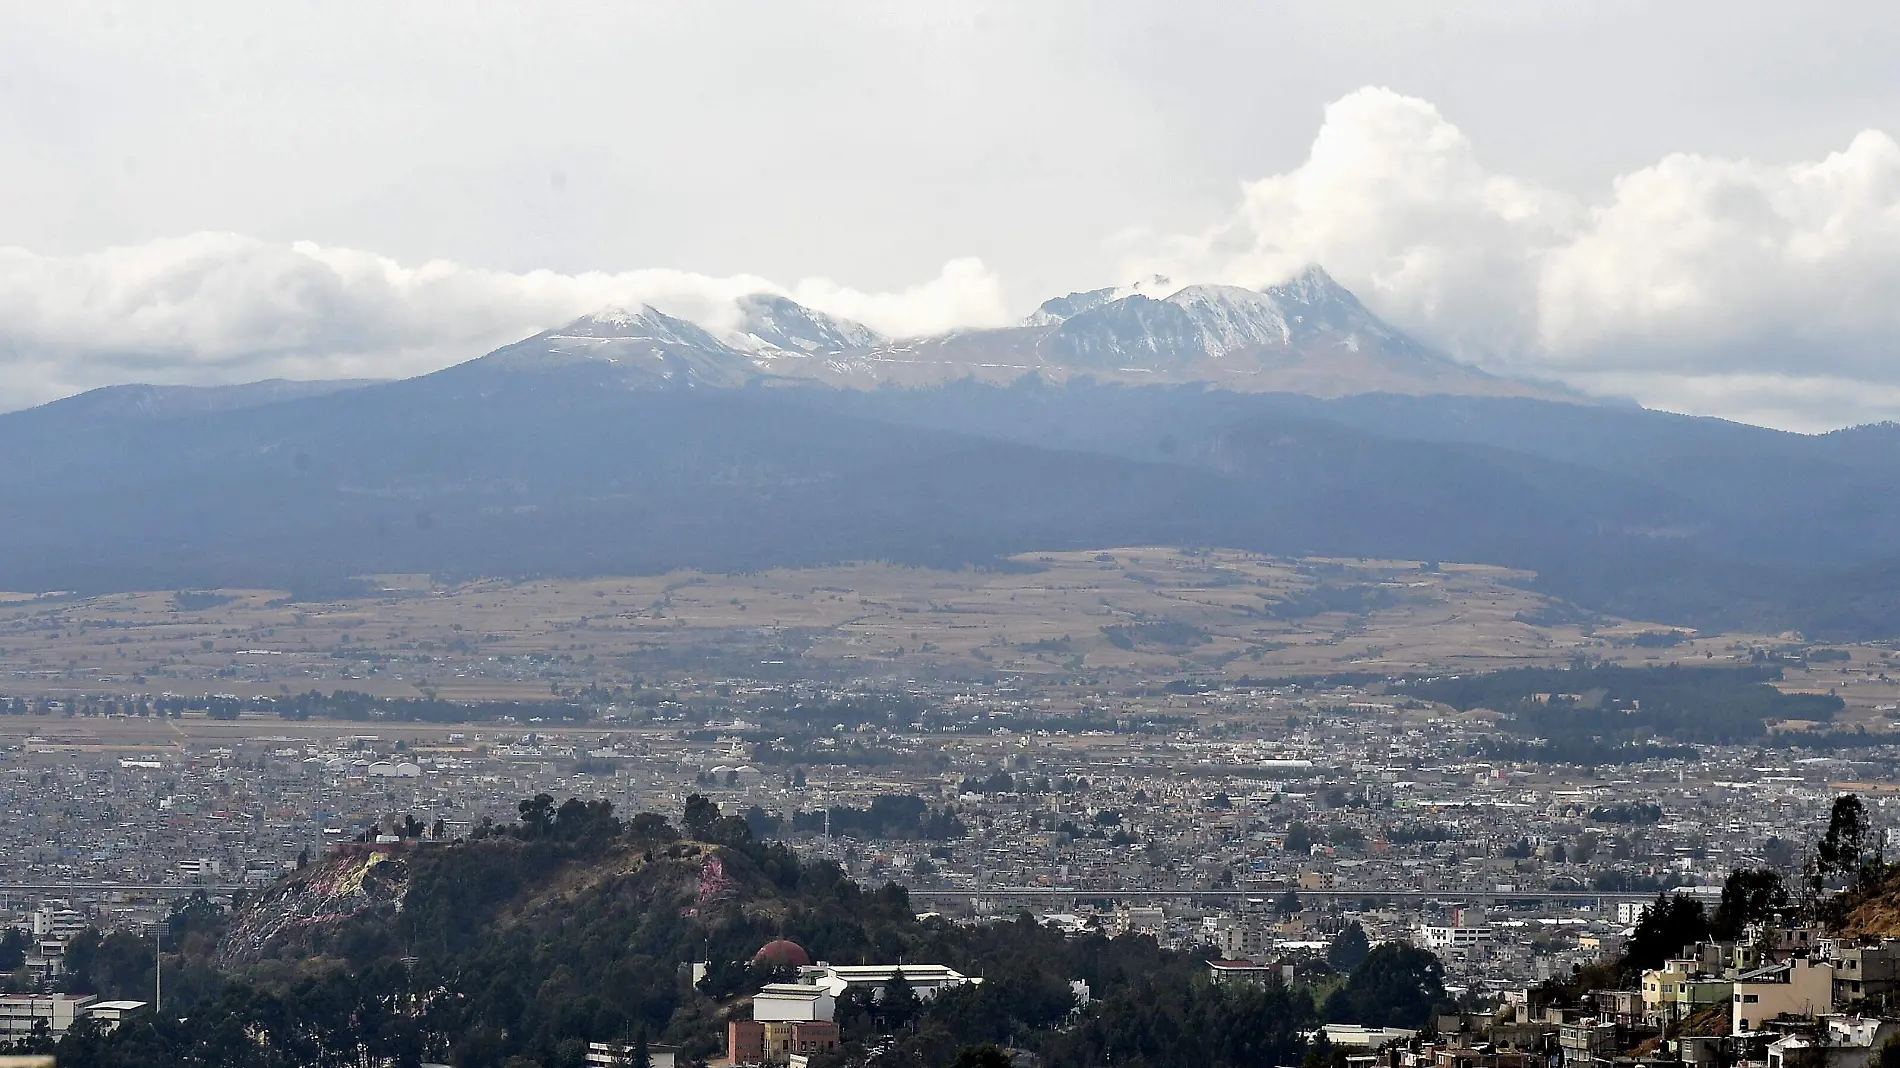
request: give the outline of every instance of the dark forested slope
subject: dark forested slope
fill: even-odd
[[[718,1052],[726,1015],[747,1011],[743,999],[767,981],[790,977],[753,957],[764,943],[786,937],[833,963],[942,962],[985,981],[918,1004],[847,997],[838,1009],[849,1057],[876,1040],[902,1048],[904,1064],[944,1068],[966,1047],[1009,1042],[1038,1051],[1052,1068],[1129,1064],[1261,1068],[1298,1061],[1317,1010],[1302,987],[1213,986],[1198,954],[1164,951],[1146,936],[1068,936],[1027,919],[973,928],[918,917],[902,888],[861,889],[827,862],[801,863],[780,845],[753,842],[745,821],[689,798],[681,832],[653,813],[622,822],[605,802],[555,804],[545,796],[523,802],[521,820],[506,828],[481,828],[470,841],[353,847],[319,860],[230,916],[204,918],[188,950],[174,940],[167,981],[188,975],[161,1018],[135,1020],[109,1036],[81,1026],[59,1046],[60,1064],[74,1068],[166,1064],[255,1068],[437,1060],[469,1068],[578,1068],[587,1041],[669,1041],[694,1060]],[[149,990],[151,942],[126,934],[81,977],[89,989],[112,996],[142,996]],[[1408,958],[1373,965],[1364,982],[1411,984],[1400,1010],[1414,1026],[1443,994],[1433,970]],[[695,987],[685,965],[707,961],[709,975]],[[1081,1008],[1070,983],[1086,981],[1094,1000]]]
[[[1544,588],[1594,610],[1706,628],[1797,629],[1824,639],[1900,635],[1900,493],[1900,427],[1876,427],[1816,438],[1631,409],[1494,398],[1361,396],[1332,400],[1178,387],[1023,384],[861,392],[807,386],[633,383],[602,362],[518,366],[478,361],[418,379],[222,409],[180,403],[138,418],[83,405],[0,415],[0,588],[100,590],[251,585],[330,592],[354,574],[578,575],[688,567],[727,570],[871,559],[953,567],[1036,550],[1144,543],[1227,546],[1265,551],[1501,563],[1535,570]]]

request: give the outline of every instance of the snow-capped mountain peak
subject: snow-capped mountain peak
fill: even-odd
[[[1270,294],[1235,286],[1217,285],[1193,285],[1167,296],[1166,301],[1185,309],[1203,334],[1203,351],[1212,358],[1251,345],[1283,345],[1291,338],[1285,312]]]
[[[1020,324],[1025,327],[1044,327],[1058,325],[1076,315],[1131,296],[1140,295],[1152,296],[1159,292],[1165,292],[1170,283],[1166,276],[1157,274],[1131,284],[1088,291],[1076,292],[1047,300]]]
[[[1543,387],[1494,377],[1455,361],[1389,326],[1318,266],[1309,266],[1285,281],[1260,290],[1220,284],[1177,285],[1162,277],[1053,298],[1017,327],[962,330],[893,341],[858,323],[817,311],[776,293],[753,293],[735,300],[729,313],[700,326],[645,305],[609,308],[497,351],[475,363],[506,370],[574,369],[633,387],[821,384],[849,388],[938,385],[967,379],[1004,383],[1032,375],[1059,382],[1085,378],[1139,384],[1198,384],[1245,390],[1280,390],[1330,396],[1366,391],[1544,395]]]
[[[717,339],[704,329],[686,320],[670,316],[649,305],[643,304],[636,308],[612,307],[588,315],[549,333],[550,338],[639,341],[643,340],[672,345],[704,346],[721,347]]]
[[[641,304],[636,306],[616,305],[603,308],[568,325],[571,330],[614,330],[631,328],[637,325],[654,321],[664,315],[650,305]]]
[[[1283,308],[1297,336],[1313,336],[1329,332],[1366,335],[1382,338],[1395,336],[1392,330],[1367,309],[1351,291],[1338,283],[1317,265],[1309,265],[1289,281],[1267,288],[1264,292]]]
[[[832,316],[801,305],[785,297],[769,293],[754,293],[741,298],[735,303],[741,319],[729,338],[734,347],[761,354],[792,353],[806,354],[827,353],[869,348],[884,343],[887,339],[876,331],[853,321]]]
[[[1350,291],[1336,281],[1319,264],[1309,264],[1286,282],[1267,287],[1264,291],[1283,301],[1313,305],[1334,302],[1344,302],[1358,307],[1359,301]]]
[[[693,323],[666,314],[648,305],[607,308],[498,350],[475,362],[495,369],[542,370],[566,367],[588,367],[603,371],[630,385],[669,384],[726,386],[744,384],[759,375],[748,357]]]

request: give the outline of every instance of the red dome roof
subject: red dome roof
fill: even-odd
[[[786,939],[779,939],[770,942],[758,950],[753,959],[755,963],[760,963],[776,967],[803,967],[812,964],[809,954],[799,945]]]

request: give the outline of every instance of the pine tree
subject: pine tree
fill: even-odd
[[[887,1030],[896,1031],[906,1026],[917,1017],[921,1009],[921,1004],[915,992],[900,968],[895,969],[885,985],[879,1007]]]
[[[1370,952],[1370,941],[1364,929],[1357,921],[1352,921],[1332,940],[1327,953],[1327,962],[1339,970],[1349,972],[1363,962]]]

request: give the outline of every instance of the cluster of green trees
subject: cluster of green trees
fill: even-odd
[[[1066,795],[1089,790],[1091,785],[1087,778],[1056,777],[1021,774],[1012,776],[1009,772],[999,769],[985,776],[966,776],[959,784],[958,793],[991,794],[1020,793],[1029,794],[1042,794],[1057,793]]]
[[[236,598],[212,591],[192,590],[179,590],[174,593],[172,600],[174,610],[182,612],[198,612],[221,606],[232,602]]]
[[[297,1068],[440,1060],[465,1068],[579,1068],[588,1040],[663,1040],[681,1045],[688,1060],[716,1054],[728,1000],[782,975],[751,961],[760,944],[788,936],[819,957],[838,962],[939,961],[986,980],[918,1004],[905,990],[879,1001],[848,997],[838,1010],[852,1057],[876,1042],[923,1068],[994,1068],[1000,1044],[1031,1048],[1052,1068],[1134,1065],[1251,1068],[1297,1063],[1307,1049],[1302,1033],[1325,1018],[1418,1026],[1444,995],[1436,958],[1405,945],[1367,946],[1363,931],[1342,933],[1331,956],[1346,978],[1319,1005],[1305,984],[1212,984],[1204,961],[1214,953],[1164,950],[1149,936],[1067,936],[1028,917],[976,928],[918,917],[902,887],[860,888],[830,862],[802,862],[781,844],[756,841],[743,817],[726,815],[695,794],[675,821],[647,812],[623,821],[606,801],[555,800],[546,793],[520,802],[518,821],[481,827],[470,840],[408,854],[409,885],[401,905],[302,929],[247,957],[219,947],[229,917],[206,900],[185,902],[167,930],[167,1010],[108,1033],[81,1025],[57,1045],[64,1068],[128,1068],[156,1064],[204,1068]],[[109,997],[145,997],[150,989],[151,940],[117,933],[88,943],[74,982]],[[713,966],[696,988],[681,966],[699,959]],[[1071,983],[1086,982],[1093,999],[1081,1006]]]
[[[1785,693],[1770,684],[1782,678],[1779,666],[1703,667],[1676,665],[1638,668],[1580,664],[1570,668],[1521,668],[1474,675],[1413,680],[1398,684],[1398,691],[1465,710],[1482,707],[1512,714],[1511,730],[1547,740],[1547,744],[1594,744],[1609,749],[1657,739],[1708,744],[1743,742],[1762,737],[1767,719],[1831,720],[1845,704],[1833,695]]]
[[[67,716],[131,715],[144,716],[154,715],[154,703],[150,699],[133,698],[81,696],[57,701],[60,711]],[[51,715],[55,709],[55,702],[43,695],[33,698],[0,696],[0,715]]]
[[[1583,767],[1616,766],[1672,759],[1694,759],[1698,753],[1693,745],[1660,743],[1652,739],[1644,741],[1605,741],[1599,738],[1570,735],[1547,739],[1495,736],[1477,739],[1467,747],[1467,755],[1497,761],[1566,764]]]
[[[1326,999],[1322,1013],[1328,1021],[1360,1023],[1369,1026],[1423,1029],[1430,1023],[1432,1012],[1444,1001],[1443,964],[1431,952],[1398,942],[1389,942],[1372,949],[1350,970],[1346,982]],[[1350,939],[1343,948],[1337,938],[1328,953],[1348,960],[1356,951]]]
[[[968,830],[948,808],[932,809],[921,797],[879,794],[866,809],[847,806],[830,806],[829,811],[830,830],[835,835],[940,841],[964,837]],[[822,833],[826,825],[827,811],[797,811],[791,819],[794,830]]]
[[[1425,842],[1441,842],[1462,840],[1464,836],[1457,829],[1443,823],[1422,823],[1410,825],[1394,825],[1386,828],[1386,839],[1395,844],[1411,844]]]
[[[573,700],[456,702],[433,697],[411,698],[386,698],[354,691],[339,691],[327,694],[313,692],[281,698],[251,698],[249,710],[275,714],[288,719],[388,720],[445,723],[489,721],[511,718],[524,723],[537,719],[550,722],[584,722],[592,718],[592,706]]]
[[[1289,853],[1308,853],[1315,844],[1324,843],[1343,848],[1357,848],[1363,846],[1366,840],[1363,832],[1350,824],[1340,823],[1325,827],[1299,822],[1291,823],[1283,841],[1283,849]]]
[[[965,776],[959,786],[959,794],[1003,794],[1019,792],[1017,780],[1007,770],[997,769],[985,777]],[[1035,780],[1029,779],[1029,784],[1032,788]]]
[[[1598,822],[1636,824],[1653,824],[1661,821],[1663,812],[1660,806],[1653,803],[1639,802],[1629,802],[1610,805],[1593,806],[1588,813],[1590,820]]]
[[[1141,646],[1156,647],[1167,650],[1182,650],[1208,643],[1212,639],[1206,631],[1193,625],[1176,621],[1159,620],[1104,626],[1099,630],[1112,645],[1125,650],[1133,650]]]
[[[826,737],[838,729],[855,730],[861,727],[903,729],[915,723],[929,724],[944,717],[945,713],[940,707],[915,695],[899,692],[876,692],[846,695],[819,700],[798,699],[787,693],[765,694],[749,712],[765,729],[779,732],[802,729],[824,732]]]
[[[0,972],[10,973],[18,970],[24,966],[28,950],[30,946],[24,931],[17,927],[9,926],[0,935]]]
[[[1404,599],[1393,590],[1382,586],[1361,584],[1335,585],[1322,584],[1305,591],[1286,595],[1268,605],[1267,614],[1273,618],[1283,620],[1307,619],[1318,615],[1339,612],[1362,615],[1395,606]]]

